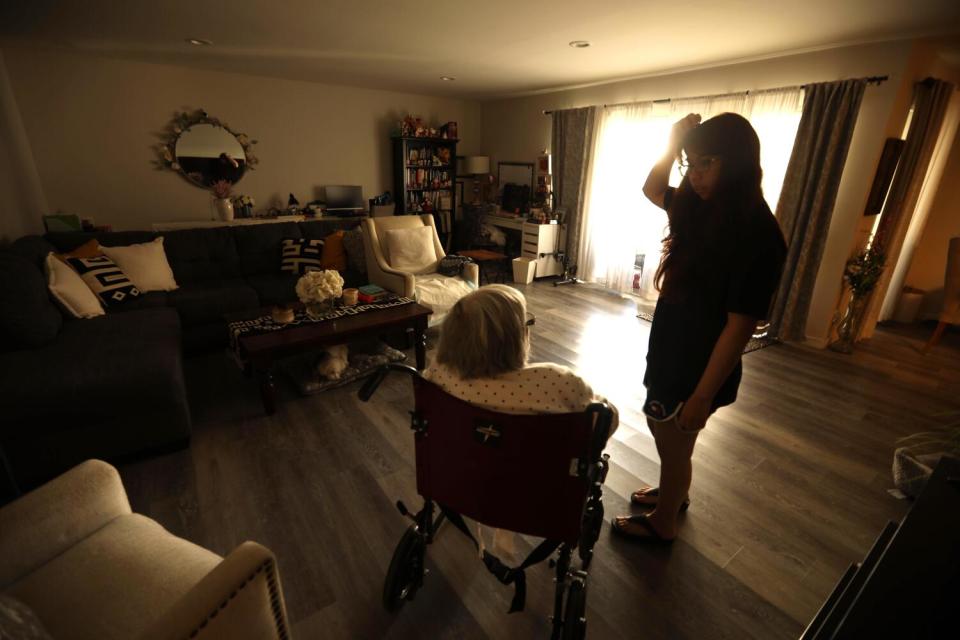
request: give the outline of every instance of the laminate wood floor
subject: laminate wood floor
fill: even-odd
[[[777,345],[745,356],[745,374],[737,404],[718,411],[699,440],[695,453],[692,501],[677,542],[669,549],[643,547],[609,536],[609,516],[627,511],[630,491],[658,480],[659,460],[642,416],[644,359],[650,324],[636,317],[636,303],[593,286],[553,287],[549,282],[521,285],[538,320],[533,330],[533,359],[571,365],[621,409],[621,426],[608,447],[612,463],[604,492],[608,516],[589,575],[588,626],[590,638],[797,638],[848,564],[861,559],[884,524],[902,517],[910,505],[889,495],[892,454],[898,438],[944,421],[943,412],[960,409],[960,339],[953,333],[927,357],[917,353],[927,334],[907,329],[884,329],[850,356],[793,345]],[[187,376],[194,421],[193,443],[187,450],[126,465],[120,469],[134,509],[154,518],[174,533],[223,554],[250,538],[275,551],[296,638],[548,638],[553,586],[546,564],[529,570],[526,612],[506,615],[512,592],[487,574],[468,541],[451,527],[443,528],[427,556],[431,572],[421,593],[395,616],[380,607],[382,581],[394,548],[408,522],[392,506],[397,497],[417,506],[408,412],[413,403],[408,380],[389,378],[369,404],[358,402],[355,385],[305,399],[282,387],[276,415],[264,416],[254,381],[244,378],[222,353],[188,360]],[[521,554],[530,548],[530,539],[506,538]]]

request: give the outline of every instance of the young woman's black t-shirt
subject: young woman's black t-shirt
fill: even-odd
[[[786,247],[780,227],[766,203],[741,217],[736,229],[709,245],[698,255],[685,279],[682,293],[670,292],[666,286],[656,306],[650,335],[644,384],[648,390],[648,401],[657,400],[669,413],[692,394],[705,370],[714,347],[727,321],[727,313],[743,314],[760,320],[766,318],[771,301],[778,285],[786,253]],[[742,372],[740,361],[714,397],[712,409],[730,404],[736,399]],[[668,210],[676,190],[670,187],[664,196],[664,208]]]

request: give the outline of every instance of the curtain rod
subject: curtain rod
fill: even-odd
[[[727,93],[679,98],[676,100],[699,100],[729,96],[736,95],[746,95],[794,89],[804,88],[814,83],[787,86],[768,89]],[[604,108],[622,106],[633,104],[654,103],[662,104],[672,102],[672,98],[665,98],[663,99],[645,100],[606,104],[601,105]],[[868,84],[881,84],[889,79],[885,74],[884,76],[870,76],[857,79],[863,80]],[[551,115],[557,110],[543,110],[543,115]]]

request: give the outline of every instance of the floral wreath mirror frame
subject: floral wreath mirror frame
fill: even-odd
[[[175,112],[174,117],[160,136],[163,141],[156,146],[158,158],[155,162],[159,170],[169,169],[178,173],[186,180],[195,186],[206,187],[190,178],[177,161],[176,146],[181,135],[192,127],[199,124],[208,124],[223,129],[234,137],[243,149],[246,160],[245,165],[247,170],[254,170],[259,161],[257,157],[251,151],[253,145],[259,142],[255,139],[251,139],[246,133],[239,133],[230,128],[228,124],[214,117],[209,116],[205,110],[199,109],[192,112]]]

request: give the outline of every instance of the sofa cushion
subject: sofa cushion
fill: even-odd
[[[34,235],[30,236],[24,236],[11,243],[9,249],[15,253],[27,259],[40,270],[43,270],[45,261],[48,254],[52,252],[56,253],[58,248],[41,236]]]
[[[435,273],[438,260],[434,243],[434,229],[429,226],[419,226],[413,228],[395,229],[385,230],[385,235],[387,250],[387,259],[391,267],[397,270],[417,274]]]
[[[277,272],[280,260],[282,239],[296,239],[301,238],[300,229],[296,223],[290,222],[270,223],[233,227],[233,232],[240,257],[243,276],[258,274],[273,274]]]
[[[346,254],[348,269],[362,273],[366,272],[365,254],[363,244],[362,231],[358,229],[347,231],[343,233],[343,242],[344,250]]]
[[[75,270],[69,265],[51,252],[47,257],[44,267],[47,286],[50,293],[70,317],[86,319],[104,315],[105,311],[99,298]]]
[[[247,282],[256,292],[261,306],[268,306],[291,303],[297,301],[297,296],[295,292],[295,286],[300,276],[281,273],[267,274],[255,275],[247,277]]]
[[[119,517],[11,586],[8,592],[31,607],[56,638],[109,640],[137,638],[221,562],[221,558],[212,552],[171,534],[152,520],[136,513]]]
[[[111,313],[116,312],[122,312],[149,309],[163,308],[169,306],[168,293],[163,291],[153,291],[145,294],[143,293],[136,298],[123,305],[109,309]]]
[[[4,250],[0,253],[0,332],[2,338],[0,351],[35,348],[54,341],[62,326],[62,316],[49,297],[43,274],[30,260],[12,251]]]
[[[223,316],[228,313],[256,309],[259,305],[257,292],[242,279],[227,279],[225,280],[212,280],[187,284],[168,294],[168,303],[179,312],[183,325],[188,327],[202,324],[223,322]]]
[[[321,268],[326,269],[333,269],[341,272],[347,269],[348,265],[343,241],[344,231],[335,231],[326,237],[324,240],[323,250],[321,258]]]
[[[122,269],[142,293],[154,291],[170,291],[176,289],[177,285],[164,250],[164,238],[161,236],[148,243],[135,244],[121,247],[102,246],[102,251]]]
[[[171,309],[152,309],[109,314],[88,320],[65,322],[56,341],[39,348],[3,354],[0,359],[0,414],[14,423],[28,418],[34,435],[45,429],[70,429],[83,422],[118,415],[144,415],[184,402],[180,346],[180,327],[177,313]]]
[[[231,227],[215,227],[172,231],[164,233],[164,245],[167,257],[177,282],[181,287],[190,283],[236,278],[241,275],[241,261]]]

